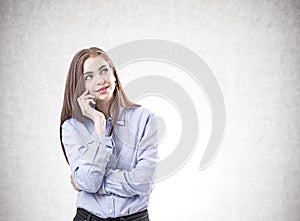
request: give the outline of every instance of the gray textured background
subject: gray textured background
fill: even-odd
[[[88,0],[74,1],[47,1],[27,0],[21,1],[1,0],[1,40],[0,44],[1,56],[1,126],[0,197],[0,220],[71,220],[74,214],[76,196],[69,183],[69,171],[60,149],[58,128],[66,74],[73,54],[82,48],[96,45],[107,50],[125,42],[147,38],[163,39],[179,43],[194,51],[209,65],[216,77],[223,91],[227,113],[227,128],[221,151],[211,166],[202,172],[196,171],[200,161],[191,163],[171,178],[159,184],[153,194],[150,207],[152,220],[163,220],[281,221],[295,221],[300,219],[300,159],[299,155],[300,107],[300,75],[299,54],[300,8],[299,1],[228,0],[224,1],[209,0],[203,1],[115,1]]]

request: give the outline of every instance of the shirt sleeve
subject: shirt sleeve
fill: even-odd
[[[137,164],[132,170],[128,171],[117,169],[109,169],[106,174],[100,192],[104,194],[115,194],[124,197],[131,197],[135,195],[139,195],[142,196],[148,194],[152,191],[153,185],[153,179],[155,171],[157,164],[158,155],[157,146],[157,123],[153,112],[148,118],[148,120],[144,128],[144,133],[137,146],[138,150]]]
[[[97,192],[100,188],[102,184],[106,166],[109,160],[114,144],[112,138],[108,136],[103,135],[99,135],[93,132],[87,142],[82,142],[83,136],[78,129],[73,126],[69,121],[65,121],[62,126],[62,140],[69,162],[74,182],[77,188],[84,191],[88,192],[93,193]]]

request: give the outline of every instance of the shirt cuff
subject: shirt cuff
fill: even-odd
[[[96,134],[94,131],[92,134],[92,140],[101,144],[103,144],[112,148],[113,148],[113,141],[111,136],[102,135],[100,134]]]

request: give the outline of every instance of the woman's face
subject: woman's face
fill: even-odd
[[[109,63],[101,56],[99,55],[100,56],[95,56],[87,58],[84,63],[83,70],[83,76],[85,83],[85,89],[87,89],[88,90],[90,94],[94,95],[96,97],[96,101],[107,101],[109,100],[113,97],[113,93],[115,89],[116,83],[116,79],[114,76],[113,71],[110,67]]]

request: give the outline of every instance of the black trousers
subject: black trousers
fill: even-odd
[[[125,216],[114,218],[101,218],[92,214],[89,212],[81,208],[77,208],[77,212],[75,217],[74,217],[73,221],[149,221],[149,218],[147,209],[143,211],[133,214]]]

